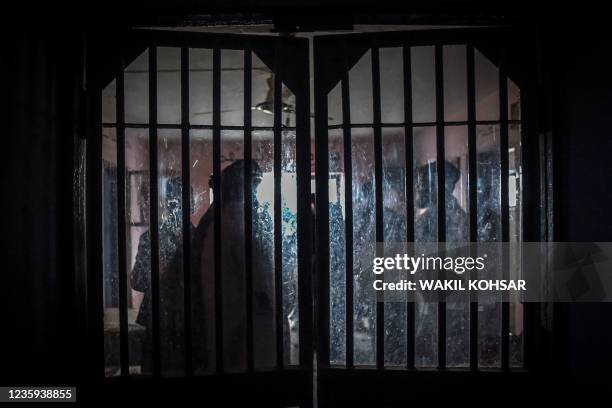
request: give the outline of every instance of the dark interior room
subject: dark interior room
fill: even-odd
[[[2,59],[8,132],[4,150],[8,170],[1,173],[3,192],[1,313],[0,402],[47,400],[95,404],[178,402],[209,406],[334,407],[338,406],[399,407],[417,402],[526,405],[609,400],[607,389],[612,361],[612,273],[604,253],[612,240],[612,138],[608,130],[612,109],[612,57],[606,45],[612,33],[607,13],[587,2],[573,4],[468,0],[222,1],[95,1],[73,6],[26,1],[5,12]],[[496,244],[493,265],[505,280],[528,281],[533,270],[542,275],[537,297],[515,292],[444,294],[432,299],[423,291],[402,294],[402,301],[382,299],[372,262],[383,244],[401,243],[405,254],[435,243],[435,251],[460,243]],[[570,282],[567,296],[556,289],[563,271],[551,253],[529,252],[535,248],[554,248],[584,276],[599,279],[597,294],[584,281]]]

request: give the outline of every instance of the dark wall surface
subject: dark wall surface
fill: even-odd
[[[553,125],[553,136],[557,144],[556,169],[556,239],[562,241],[612,241],[612,159],[612,134],[610,130],[610,121],[612,109],[612,56],[605,50],[609,47],[610,27],[597,20],[590,20],[589,25],[575,28],[558,26],[547,38],[548,70],[550,76],[554,79],[552,111]],[[565,362],[573,381],[597,386],[608,381],[612,358],[612,304],[572,304],[559,307],[566,314],[561,316],[558,336],[561,348],[557,352],[559,359]]]
[[[73,149],[75,100],[74,95],[79,66],[77,62],[79,51],[70,38],[51,38],[32,33],[13,33],[2,55],[5,110],[7,120],[2,146],[3,170],[0,175],[2,182],[2,251],[1,262],[2,340],[0,378],[3,385],[37,381],[61,383],[67,373],[74,372],[78,343],[73,240]]]

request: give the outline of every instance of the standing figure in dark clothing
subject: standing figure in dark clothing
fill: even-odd
[[[417,208],[424,210],[415,223],[415,242],[434,242],[438,241],[437,232],[437,162],[432,162],[417,168],[416,203]],[[451,163],[445,160],[444,165],[445,187],[446,242],[466,242],[468,238],[467,215],[453,194],[456,185],[460,178],[460,171]]]
[[[221,192],[214,192],[215,199],[191,233],[191,305],[192,329],[191,334],[194,370],[201,372],[210,372],[215,370],[216,338],[217,323],[221,325],[223,336],[223,358],[226,371],[242,371],[246,366],[246,310],[244,208],[244,160],[236,160],[221,171]],[[175,201],[170,197],[167,201],[171,210],[160,226],[160,337],[162,373],[183,373],[185,365],[184,286],[183,260],[181,240],[182,233],[180,212],[171,204]],[[273,238],[268,211],[260,206],[255,197],[262,175],[259,167],[254,161],[251,166],[252,170],[253,194],[252,258],[253,284],[253,327],[255,339],[266,339],[255,343],[255,356],[256,366],[274,367],[275,363],[275,337],[273,256]],[[132,285],[135,290],[142,289],[146,296],[137,320],[147,327],[146,353],[150,356],[152,339],[150,309],[151,295],[148,283],[151,279],[145,273],[150,273],[150,248],[148,232],[142,236],[136,263],[132,276]],[[216,305],[215,282],[215,244],[221,245],[221,264],[222,284],[221,305]],[[221,242],[216,243],[214,238],[215,208],[219,201],[221,206]],[[215,308],[221,306],[223,322],[215,322]],[[180,188],[167,190],[177,191],[180,198]],[[209,188],[214,185],[211,177]]]
[[[160,310],[164,309],[166,303],[180,301],[176,299],[171,299],[164,277],[170,269],[180,268],[176,261],[182,242],[182,207],[181,203],[182,187],[182,181],[178,176],[167,180],[162,187],[162,208],[160,208],[159,243],[160,303]],[[152,324],[151,320],[152,304],[151,281],[151,233],[148,229],[140,237],[135,263],[131,273],[131,286],[133,290],[143,293],[143,297],[139,310],[136,322],[146,328],[143,350],[143,371],[149,371],[151,367],[152,346],[151,341],[151,334]],[[172,336],[167,330],[166,317],[162,315],[160,322],[160,334],[162,338],[162,364],[172,359],[170,349],[167,345],[174,345],[178,339]]]
[[[238,160],[223,169],[220,182],[221,186],[220,194],[215,194],[215,200],[204,215],[195,231],[192,255],[192,269],[195,277],[191,287],[198,291],[193,300],[199,303],[193,306],[198,312],[194,318],[194,338],[198,338],[198,349],[193,352],[201,357],[200,363],[203,370],[213,370],[216,352],[216,333],[218,323],[223,333],[223,358],[225,371],[240,371],[246,369],[246,291],[252,289],[246,287],[245,264],[250,261],[252,270],[254,350],[255,367],[271,367],[275,365],[275,346],[276,330],[274,308],[273,225],[267,209],[257,201],[256,192],[262,178],[261,169],[255,161],[251,162],[252,178],[252,237],[252,258],[245,261],[244,204],[244,160]],[[222,280],[221,305],[215,304],[215,270],[214,265],[215,243],[214,237],[215,207],[220,200],[221,208],[221,268]],[[215,308],[221,306],[222,322],[215,322]]]

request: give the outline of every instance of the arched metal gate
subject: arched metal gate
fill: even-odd
[[[312,404],[314,348],[318,357],[318,384],[321,405],[348,396],[346,389],[334,396],[334,387],[380,376],[393,367],[393,378],[405,378],[431,370],[476,372],[484,368],[508,372],[529,366],[532,317],[516,299],[495,299],[484,304],[473,298],[461,305],[404,303],[400,305],[377,303],[368,291],[368,278],[359,262],[364,242],[392,241],[505,241],[538,240],[538,229],[523,222],[537,218],[538,146],[526,129],[532,114],[525,109],[529,76],[513,44],[512,30],[472,29],[323,36],[314,38],[315,133],[311,138],[309,43],[303,38],[134,30],[92,42],[87,63],[91,134],[87,143],[88,291],[90,345],[96,356],[91,375],[107,377],[107,382],[135,376],[201,379],[219,393],[237,380],[271,404]],[[520,253],[503,257],[520,274]],[[265,386],[284,384],[282,392],[265,392]]]

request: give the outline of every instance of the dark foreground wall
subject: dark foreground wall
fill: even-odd
[[[1,181],[2,179],[2,245],[0,285],[2,306],[0,362],[0,381],[3,385],[29,383],[35,381],[61,383],[74,368],[79,341],[77,326],[73,248],[73,146],[76,79],[79,75],[78,50],[71,38],[21,31],[6,37],[2,56],[3,74],[3,86],[6,120],[3,124]]]
[[[564,241],[612,241],[612,136],[610,119],[612,115],[612,57],[609,52],[610,27],[592,17],[588,20],[573,21],[555,31],[547,36],[548,68],[551,77],[555,79],[552,112],[554,123],[553,134],[557,143],[556,171],[557,239]],[[559,311],[565,312],[559,322],[557,336],[559,340],[558,358],[563,361],[571,373],[573,381],[596,386],[608,382],[612,356],[612,304],[573,304],[560,306]]]

